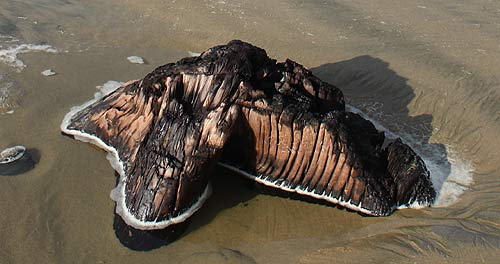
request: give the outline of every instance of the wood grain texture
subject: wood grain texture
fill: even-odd
[[[217,162],[228,164],[274,187],[302,191],[313,195],[347,203],[365,213],[376,215],[388,215],[397,206],[418,202],[424,204],[431,203],[435,195],[425,164],[410,148],[399,140],[383,150],[384,135],[368,121],[354,113],[346,112],[342,92],[334,86],[320,80],[302,66],[290,60],[279,63],[269,58],[264,50],[240,41],[233,41],[226,45],[214,47],[196,57],[187,58],[158,68],[140,80],[128,83],[114,92],[78,112],[71,118],[68,128],[97,137],[117,150],[126,174],[125,199],[127,210],[140,221],[161,221],[178,216],[194,205],[209,182],[211,170]]]

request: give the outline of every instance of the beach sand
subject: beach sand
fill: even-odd
[[[27,67],[19,69],[0,61],[0,92],[8,84],[9,104],[0,105],[0,149],[17,144],[25,145],[37,163],[33,169],[18,175],[0,177],[0,263],[406,263],[495,263],[500,253],[500,151],[500,3],[492,1],[322,1],[191,1],[131,0],[127,1],[19,0],[0,4],[0,51],[24,44],[49,45],[59,52],[28,52],[17,56]],[[440,194],[437,206],[420,210],[405,209],[383,218],[367,217],[333,206],[296,199],[253,184],[239,176],[219,167],[213,174],[213,195],[191,219],[186,231],[173,243],[145,252],[131,249],[122,243],[115,229],[114,202],[108,197],[116,182],[116,177],[102,150],[62,135],[59,126],[68,109],[92,98],[98,87],[110,80],[123,81],[141,78],[156,67],[227,42],[232,39],[241,39],[266,49],[269,55],[280,60],[290,58],[312,69],[316,75],[342,89],[349,105],[411,144],[426,160]],[[143,57],[147,64],[132,64],[126,58],[133,55]],[[40,73],[49,68],[57,75],[45,76]]]

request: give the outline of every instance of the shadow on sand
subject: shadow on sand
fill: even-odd
[[[130,249],[138,251],[150,251],[169,244],[184,235],[194,231],[212,221],[218,214],[226,209],[234,207],[240,204],[246,205],[257,193],[253,190],[254,182],[240,176],[221,167],[217,167],[213,172],[211,183],[213,191],[211,196],[205,203],[202,208],[186,221],[162,230],[150,231],[137,230],[125,224],[121,217],[115,214],[113,226],[117,237],[122,244]]]

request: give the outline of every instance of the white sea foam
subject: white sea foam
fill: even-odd
[[[56,72],[51,69],[47,69],[43,71],[40,73],[44,76],[52,76],[57,74]]]
[[[60,127],[63,132],[70,135],[73,135],[75,139],[85,142],[94,144],[108,152],[106,157],[115,171],[121,176],[117,185],[111,192],[109,197],[116,202],[116,213],[121,216],[126,223],[136,229],[145,230],[149,230],[162,229],[168,226],[179,223],[184,221],[201,208],[201,207],[211,194],[212,190],[210,183],[207,185],[204,191],[195,203],[183,213],[175,217],[156,222],[148,221],[142,221],[136,218],[127,208],[125,200],[125,168],[123,163],[120,159],[116,149],[104,143],[101,139],[94,135],[88,134],[82,131],[69,129],[68,127],[73,116],[103,97],[120,88],[125,83],[114,81],[109,81],[104,84],[96,87],[101,91],[94,94],[95,98],[79,106],[72,107],[70,111],[65,116]]]
[[[137,64],[143,64],[145,63],[143,58],[138,56],[129,56],[128,58],[127,56],[127,60],[132,63]]]
[[[100,90],[94,94],[95,100],[101,99],[102,98],[111,93],[126,83],[124,82],[117,81],[111,80],[108,81],[102,85],[96,86],[96,89]]]
[[[448,160],[451,166],[450,167],[449,175],[446,178],[446,175],[442,175],[442,177],[436,177],[436,178],[445,180],[441,185],[442,186],[440,191],[438,194],[435,206],[440,207],[448,206],[454,203],[459,200],[460,195],[465,191],[469,189],[469,187],[473,182],[472,172],[475,170],[471,162],[461,159],[457,153],[447,146]],[[435,168],[433,171],[437,172],[439,168]]]
[[[19,40],[12,36],[6,35],[4,35],[0,34],[0,41],[4,43],[15,43],[19,42]]]
[[[14,108],[18,106],[18,104],[17,100],[20,95],[21,94],[19,90],[14,89],[14,82],[10,80],[5,76],[1,74],[0,75],[0,114],[13,114],[14,112],[13,108]]]
[[[192,57],[196,57],[201,55],[201,53],[197,52],[188,51],[188,55]]]
[[[445,155],[436,149],[436,145],[428,144],[422,144],[417,140],[408,134],[402,133],[397,134],[392,132],[360,110],[350,105],[346,105],[347,110],[359,114],[366,119],[370,120],[378,130],[384,131],[387,138],[391,139],[402,138],[404,142],[414,149],[416,153],[422,157],[430,173],[431,180],[436,191],[437,196],[433,206],[440,207],[448,206],[458,201],[461,194],[468,189],[473,182],[472,172],[475,170],[472,163],[463,159],[448,145],[444,145],[446,151]],[[419,205],[415,205],[411,208],[419,207]]]
[[[56,53],[58,50],[49,45],[21,44],[4,48],[0,45],[0,61],[14,68],[19,72],[23,70],[26,66],[23,61],[18,58],[19,53],[20,54],[32,52],[41,52]]]

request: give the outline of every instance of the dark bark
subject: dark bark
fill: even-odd
[[[363,212],[375,215],[387,215],[397,206],[416,202],[431,204],[435,195],[425,164],[408,146],[398,141],[383,150],[384,134],[376,130],[373,124],[354,113],[346,112],[342,92],[337,88],[320,80],[304,67],[290,60],[280,63],[268,58],[264,50],[240,41],[232,41],[227,45],[214,47],[197,57],[188,58],[158,68],[141,80],[128,84],[74,115],[68,127],[95,136],[116,149],[125,165],[127,209],[140,221],[161,221],[181,214],[195,203],[208,183],[212,167],[217,161],[234,166],[274,186],[301,190],[324,197],[340,200],[361,208]]]

